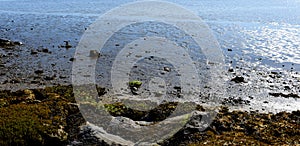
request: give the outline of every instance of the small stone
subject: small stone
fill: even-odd
[[[39,54],[38,53],[38,52],[34,50],[31,50],[31,55]]]
[[[100,53],[96,50],[90,50],[90,52],[89,56],[92,57],[98,58],[100,55]]]
[[[55,77],[53,76],[47,76],[43,79],[50,81],[48,80],[54,80]]]
[[[228,49],[229,52],[233,51],[231,50],[233,49]]]
[[[132,90],[137,91],[138,91],[138,88],[136,87],[132,87]]]
[[[232,79],[230,80],[233,81],[236,83],[246,83],[245,78],[241,76],[237,76]]]
[[[24,91],[24,95],[25,93],[27,95],[26,100],[35,100],[35,95],[32,90],[25,89]]]
[[[20,79],[17,78],[15,79],[10,80],[10,83],[14,83],[12,84],[16,83],[20,83],[21,82]]]
[[[16,41],[18,42],[13,42],[14,45],[23,45],[23,43],[21,42]]]
[[[174,89],[179,90],[181,90],[181,87],[177,86],[174,86]]]
[[[65,42],[65,46],[63,47],[67,48],[67,49],[72,47],[69,43],[69,41],[63,41]]]
[[[229,68],[228,71],[229,72],[234,72],[234,69],[233,68]]]
[[[35,73],[38,74],[42,74],[43,72],[43,70],[36,70]]]
[[[273,74],[277,75],[278,73],[279,72],[272,71],[271,74]]]
[[[43,48],[42,51],[42,52],[47,53],[49,53],[49,50],[47,48]]]
[[[75,58],[70,58],[69,61],[75,61]]]
[[[132,87],[130,88],[133,95],[138,95],[138,91],[137,93],[138,89],[137,87]]]
[[[291,90],[290,86],[284,86],[285,90]]]
[[[41,83],[37,80],[32,80],[31,82],[32,84],[36,84]]]
[[[68,78],[66,76],[62,75],[60,75],[59,78],[62,79]]]
[[[171,69],[167,67],[164,67],[164,71],[169,72],[171,71]]]

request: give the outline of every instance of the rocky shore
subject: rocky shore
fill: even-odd
[[[69,73],[61,72],[51,72],[48,67],[33,67],[25,71],[32,71],[24,74],[16,74],[23,66],[17,63],[22,63],[22,59],[24,55],[36,60],[43,60],[42,57],[55,55],[46,48],[41,48],[34,50],[26,50],[22,42],[0,39],[0,46],[2,49],[0,64],[2,80],[0,94],[0,113],[1,117],[0,124],[0,145],[75,145],[114,145],[117,143],[106,141],[99,134],[99,129],[86,121],[80,111],[74,97],[73,88],[70,84],[70,77],[64,76],[69,74],[70,64],[75,60],[71,58],[67,63],[62,65],[50,64],[54,69],[57,65],[57,71],[62,68]],[[217,116],[205,131],[199,131],[198,127],[190,123],[200,122],[201,116],[193,117],[188,125],[184,127],[172,137],[158,143],[160,145],[277,145],[299,145],[300,133],[300,112],[296,105],[299,99],[299,77],[298,72],[274,71],[270,71],[256,70],[246,64],[235,64],[236,68],[230,67],[226,75],[227,79],[227,91],[230,96],[221,98],[222,102]],[[108,104],[103,106],[112,116],[119,117],[125,117],[132,121],[139,121],[156,122],[163,121],[176,107],[177,103],[169,103],[163,104],[152,110],[147,112],[143,112],[128,108],[122,103]],[[106,93],[104,88],[99,88],[99,97]],[[203,105],[197,105],[197,110],[204,111]],[[96,109],[93,102],[86,105]],[[281,103],[277,107],[276,103]]]
[[[0,91],[0,112],[1,116],[0,137],[0,145],[58,145],[107,145],[112,144],[106,142],[97,136],[93,128],[82,116],[75,101],[72,86],[54,86],[41,89],[31,89],[21,90],[13,92],[8,90]],[[231,112],[225,105],[220,108],[217,116],[209,127],[204,131],[200,131],[196,128],[192,126],[186,127],[181,130],[171,138],[159,143],[159,145],[252,145],[300,145],[300,111],[288,112],[281,112],[276,114],[268,113],[248,112],[235,110]],[[124,116],[128,117],[130,113],[134,113],[134,111],[124,107],[119,103],[108,105],[105,108],[114,116]],[[153,114],[152,119],[158,118],[171,109],[166,107],[172,107],[173,103],[160,106],[151,112],[163,114]],[[99,95],[103,95],[106,90],[98,90]],[[197,109],[202,111],[201,105]],[[138,117],[138,112],[135,116]]]

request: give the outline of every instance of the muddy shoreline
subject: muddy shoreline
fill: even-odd
[[[285,3],[278,1],[253,2],[245,1],[224,1],[175,1],[189,8],[202,18],[209,25],[220,44],[225,57],[224,83],[226,88],[224,96],[220,97],[220,105],[218,115],[206,130],[200,131],[194,126],[185,127],[172,137],[159,142],[160,145],[281,145],[299,145],[300,125],[300,62],[298,49],[299,45],[299,2],[291,0]],[[72,65],[76,59],[74,55],[76,48],[81,36],[97,17],[110,9],[130,1],[78,1],[68,0],[63,2],[57,1],[46,2],[18,1],[6,1],[0,2],[3,6],[0,11],[0,105],[0,145],[104,145],[114,145],[115,143],[106,141],[97,135],[97,129],[85,121],[78,108],[78,101],[75,101],[72,85]],[[104,107],[111,115],[125,117],[132,120],[141,120],[151,122],[158,122],[164,120],[174,109],[177,103],[167,103],[147,112],[127,108],[123,103],[106,104]],[[96,75],[99,98],[105,94],[107,81],[101,72],[107,70],[101,64],[97,66]],[[204,107],[215,103],[209,103],[210,99],[201,99],[203,104],[199,104],[197,110],[206,111]],[[166,69],[159,66],[154,70],[164,74],[172,73],[173,68]],[[133,70],[139,73],[152,72],[148,68],[144,69],[137,64]],[[106,64],[111,54],[107,52],[100,55]],[[117,40],[111,47],[118,46],[123,43],[122,34],[121,39]],[[96,111],[95,103],[87,103],[86,106]],[[141,31],[148,27],[147,24],[141,26]],[[166,32],[167,36],[175,32]],[[199,120],[203,117],[194,117]],[[129,37],[124,33],[124,38]],[[149,62],[160,64],[161,62]]]
[[[1,124],[0,145],[31,145],[33,144],[46,145],[56,144],[63,145],[107,145],[109,144],[94,135],[90,128],[83,128],[87,124],[81,114],[75,101],[72,86],[57,86],[40,89],[31,89],[21,90],[14,92],[6,90],[0,92],[0,109],[1,117],[10,117],[8,118],[1,118]],[[300,145],[300,111],[286,112],[282,112],[275,114],[270,113],[266,114],[253,111],[249,112],[235,110],[230,112],[224,104],[220,109],[217,116],[209,127],[204,131],[198,131],[197,128],[190,127],[186,127],[181,130],[171,138],[164,141],[158,144],[165,145],[221,145],[226,144],[247,145],[251,144],[258,145]],[[114,109],[109,112],[116,116],[124,116],[133,111],[124,109],[120,104],[116,103],[111,105],[107,110]],[[159,108],[154,112],[167,111],[167,109]],[[99,95],[105,94],[105,90],[101,88]],[[197,110],[203,110],[202,107]]]

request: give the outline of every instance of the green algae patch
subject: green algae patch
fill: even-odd
[[[141,81],[137,80],[132,80],[134,81],[130,81],[129,84],[130,87],[137,87],[137,88],[141,87],[142,83]]]

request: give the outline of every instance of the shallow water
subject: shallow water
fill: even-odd
[[[237,75],[241,74],[249,77],[249,82],[245,85],[231,85],[228,94],[233,97],[243,97],[254,96],[253,102],[251,106],[245,108],[263,109],[268,111],[268,106],[265,108],[264,100],[270,101],[269,110],[275,109],[275,111],[287,110],[289,111],[299,109],[299,100],[291,98],[292,99],[279,98],[278,100],[268,96],[268,92],[272,92],[277,90],[283,86],[282,83],[287,80],[293,80],[293,83],[288,83],[291,88],[292,93],[299,94],[299,78],[296,73],[300,68],[300,0],[277,0],[251,1],[242,0],[222,1],[216,0],[204,1],[183,1],[169,0],[194,12],[206,22],[212,30],[219,43],[226,58],[226,63],[230,66],[234,68]],[[1,59],[5,63],[5,67],[1,67],[0,83],[2,83],[0,89],[24,88],[57,84],[67,84],[71,82],[71,76],[72,62],[68,60],[74,56],[75,48],[86,28],[97,19],[98,16],[115,7],[132,1],[133,0],[101,1],[90,0],[84,1],[69,0],[63,1],[54,0],[50,1],[28,0],[0,0],[0,38],[23,41],[25,45],[16,50],[1,50],[1,53],[7,56]],[[257,72],[261,73],[275,71],[282,72],[288,74],[279,80],[274,80],[271,84],[278,84],[270,86],[267,80],[272,80],[266,77],[265,81],[261,81],[263,77],[259,76]],[[55,78],[49,81],[33,73],[38,69],[44,70],[43,75]],[[30,55],[31,50],[43,49],[48,48],[51,53],[39,53],[36,55]],[[17,78],[21,80],[20,84],[10,83],[3,84],[8,79],[12,79]],[[65,41],[69,41],[73,47],[68,49],[61,47]],[[40,84],[32,84],[31,80],[38,80]],[[229,74],[227,77],[228,81],[234,74]],[[282,104],[282,108],[277,106]]]

